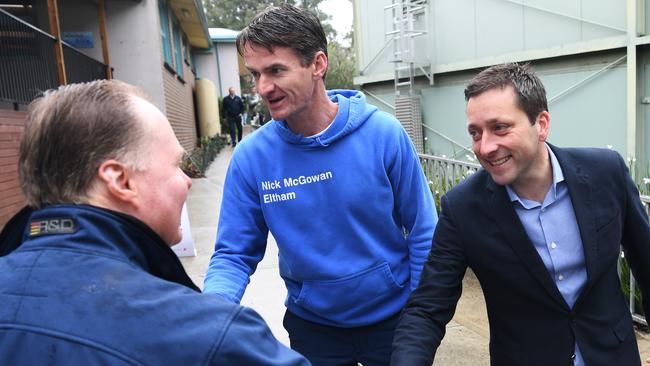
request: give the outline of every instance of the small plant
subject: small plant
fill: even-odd
[[[201,138],[200,145],[191,152],[184,156],[181,167],[185,173],[192,178],[196,178],[205,177],[205,173],[216,156],[226,144],[226,138],[221,136],[217,136],[210,138],[206,136]]]
[[[621,284],[621,288],[624,295],[626,299],[630,299],[631,292],[630,285],[630,273],[631,273],[629,265],[625,257],[624,251],[622,251],[619,260],[619,275]],[[645,314],[643,309],[641,292],[639,287],[635,285],[634,292],[634,313],[644,316]]]

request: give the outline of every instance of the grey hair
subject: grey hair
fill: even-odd
[[[137,118],[133,105],[136,98],[148,99],[145,95],[134,86],[115,80],[99,80],[88,83],[72,84],[47,91],[29,105],[25,128],[20,147],[19,170],[21,188],[28,205],[38,208],[48,204],[67,203],[86,203],[88,192],[101,164],[108,159],[115,159],[137,170],[142,170],[148,160],[145,153],[140,151],[143,129]]]

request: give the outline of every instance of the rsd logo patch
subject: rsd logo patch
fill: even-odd
[[[30,225],[30,230],[29,237],[53,234],[68,234],[76,232],[76,226],[74,220],[71,218],[49,218],[47,219],[41,219],[32,221]]]

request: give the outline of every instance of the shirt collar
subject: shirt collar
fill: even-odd
[[[545,142],[549,156],[552,168],[553,178],[552,184],[549,190],[554,200],[557,196],[557,186],[559,183],[564,181],[563,173],[559,163],[555,155],[548,145]],[[522,200],[515,192],[510,185],[506,185],[506,190],[511,201],[512,202],[519,202],[522,206],[526,207],[530,206],[530,200]]]

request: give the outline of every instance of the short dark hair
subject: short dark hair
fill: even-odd
[[[62,86],[57,89],[47,91],[29,105],[27,117],[20,147],[19,170],[21,188],[28,205],[37,208],[50,204],[67,203],[87,203],[87,195],[102,162],[109,159],[115,159],[137,170],[144,168],[146,158],[140,148],[143,133],[143,128],[133,107],[135,98],[147,99],[142,91],[131,85],[113,80],[98,80],[92,82]]]
[[[508,86],[512,86],[517,94],[517,104],[526,114],[532,124],[534,124],[539,113],[548,110],[545,88],[533,69],[528,64],[522,65],[515,63],[507,63],[490,67],[482,71],[471,80],[464,91],[466,101],[487,91],[497,88],[503,89]]]
[[[303,66],[309,65],[314,59],[316,53],[321,50],[327,57],[327,39],[318,17],[308,10],[295,7],[286,3],[279,7],[270,6],[256,15],[248,25],[238,35],[236,41],[237,50],[242,57],[246,44],[261,46],[272,52],[274,46],[288,47],[294,51],[299,57]]]

